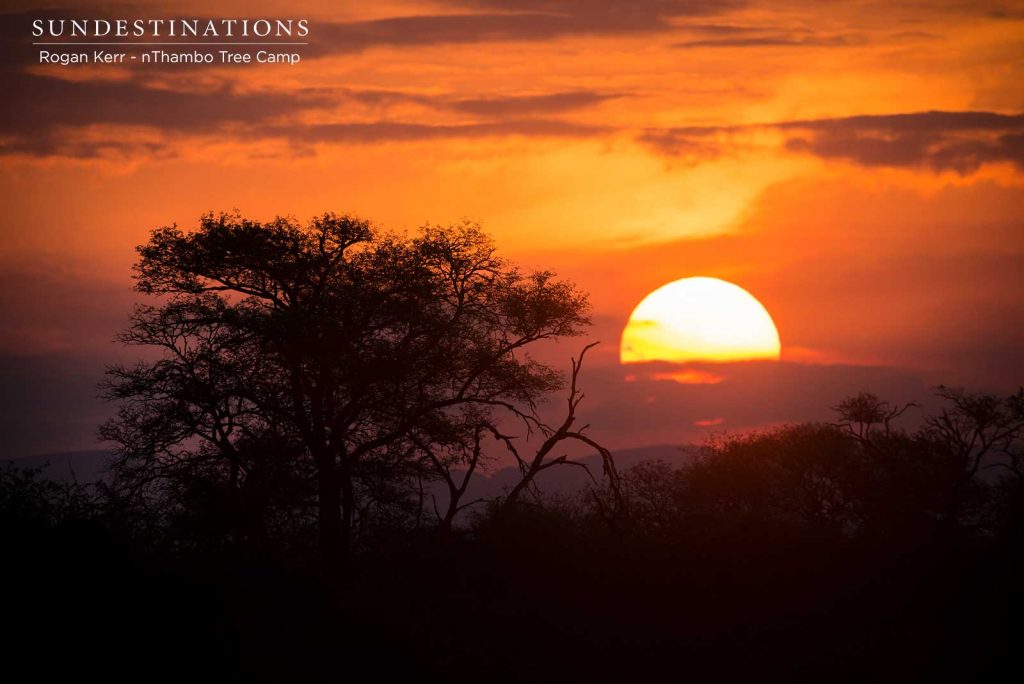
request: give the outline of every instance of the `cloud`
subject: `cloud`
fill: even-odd
[[[447,3],[450,7],[477,11],[471,13],[391,17],[368,21],[317,24],[311,32],[310,47],[313,54],[353,53],[380,46],[398,47],[502,41],[537,41],[577,35],[623,35],[670,31],[673,27],[672,20],[681,17],[700,17],[718,14],[743,6],[738,0],[637,0],[627,3],[610,0],[468,0]]]
[[[5,107],[0,108],[0,154],[18,154],[88,158],[107,155],[153,154],[167,149],[167,137],[185,133],[208,133],[232,125],[253,125],[332,105],[338,98],[326,90],[308,89],[245,91],[234,80],[225,80],[216,88],[198,89],[187,80],[159,83],[150,69],[121,78],[81,79],[76,71],[53,69],[46,73],[30,70],[30,19],[40,17],[59,16],[67,12],[53,10],[36,13],[0,14],[0,87],[6,95]],[[85,135],[81,129],[148,127],[162,132],[160,139],[137,141],[116,131],[108,134]],[[179,73],[187,78],[190,72],[182,69]]]
[[[105,156],[127,157],[136,154],[158,154],[171,150],[170,141],[175,135],[221,133],[226,137],[273,137],[308,142],[370,142],[515,135],[573,137],[602,134],[606,128],[533,117],[576,111],[620,96],[590,91],[577,91],[467,99],[451,95],[427,95],[389,91],[342,89],[303,89],[291,91],[243,91],[230,81],[213,90],[184,91],[158,87],[136,79],[116,81],[74,81],[15,70],[0,74],[0,82],[7,93],[17,93],[0,112],[0,154],[73,157],[86,159]],[[382,120],[378,122],[305,124],[292,120],[307,112],[333,110],[346,101],[354,101],[377,109],[413,104],[450,115],[471,116],[492,121],[456,121],[429,124]],[[117,132],[129,127],[151,128],[156,137],[144,141]],[[91,136],[81,131],[90,127],[114,127]]]
[[[321,91],[302,93],[236,93],[230,86],[214,92],[177,92],[158,89],[132,82],[75,82],[31,76],[30,88],[39,94],[16,99],[0,113],[0,154],[25,154],[38,157],[59,156],[86,159],[108,156],[128,157],[132,155],[169,153],[174,135],[221,133],[222,139],[285,139],[294,143],[367,143],[512,136],[576,138],[603,135],[611,128],[533,116],[562,113],[587,107],[615,96],[592,93],[564,93],[471,100],[448,97],[428,97],[368,91],[330,95]],[[478,116],[484,121],[455,121],[428,124],[385,119],[367,122],[277,123],[315,109],[328,110],[345,98],[384,107],[408,102],[443,112]],[[154,140],[136,139],[118,132],[127,127],[153,128]],[[95,126],[112,127],[88,135],[82,131]]]
[[[837,119],[789,122],[776,126],[791,135],[785,144],[789,149],[828,159],[840,159],[868,166],[917,166],[939,171],[951,170],[961,174],[971,173],[986,163],[1009,162],[1024,170],[1024,115],[1006,115],[988,112],[952,112],[930,111],[921,113],[850,117]]]
[[[8,96],[7,105],[0,110],[0,155],[89,158],[173,155],[179,136],[217,134],[222,139],[285,138],[292,141],[352,143],[514,135],[573,137],[601,134],[605,129],[546,118],[594,106],[621,95],[584,90],[513,94],[494,97],[460,97],[457,93],[429,94],[344,88],[245,89],[242,74],[220,82],[216,87],[199,88],[188,79],[195,69],[158,68],[115,74],[115,78],[77,78],[79,72],[63,70],[38,71],[30,68],[30,19],[63,16],[66,12],[56,11],[0,14],[0,57],[0,86]],[[354,25],[314,24],[315,33],[343,41],[346,51],[358,44],[343,38]],[[530,17],[501,15],[494,24],[514,33],[530,22]],[[421,117],[408,121],[408,112],[380,112],[412,104],[432,111],[430,124]],[[460,20],[441,17],[453,27],[455,38],[480,34],[459,33]],[[354,102],[372,111],[353,114],[345,106]],[[447,33],[428,32],[423,39],[442,40]],[[360,23],[364,30],[369,24],[387,26],[392,20]],[[318,124],[302,123],[317,112]],[[489,19],[476,17],[468,24]],[[430,18],[416,17],[413,23]]]
[[[525,116],[558,114],[589,108],[610,100],[627,96],[623,94],[583,90],[462,98],[452,94],[426,94],[393,90],[361,89],[344,88],[337,91],[343,98],[371,107],[388,107],[413,104],[444,112],[455,112],[485,118],[502,118],[510,116]]]
[[[122,81],[73,81],[19,71],[2,75],[2,82],[5,92],[16,93],[0,111],[0,153],[22,153],[39,156],[55,155],[83,157],[97,156],[102,150],[155,152],[163,146],[150,142],[140,150],[133,144],[114,136],[100,142],[85,140],[74,131],[88,126],[151,127],[168,134],[212,132],[231,124],[254,125],[312,109],[328,107],[335,99],[321,91],[259,92],[238,92],[230,82],[215,90],[201,91],[180,91],[154,87],[134,79]]]
[[[308,45],[303,48],[304,58],[357,53],[374,47],[411,48],[437,45],[513,41],[543,41],[569,36],[594,35],[627,35],[673,31],[677,19],[714,16],[745,6],[745,0],[635,0],[625,3],[614,0],[450,0],[441,4],[454,11],[435,14],[415,14],[360,21],[342,22],[322,20],[311,21]],[[0,35],[5,43],[0,48],[4,64],[28,64],[35,55],[30,46],[31,22],[36,19],[65,19],[73,17],[108,18],[112,16],[108,6],[70,8],[0,14]],[[136,7],[132,13],[133,18],[168,18],[168,14]],[[208,20],[217,18],[189,15],[190,19]]]
[[[648,128],[637,135],[637,141],[661,155],[679,159],[691,164],[712,160],[741,148],[732,139],[736,137],[732,129],[720,127],[673,127],[671,128]],[[728,140],[722,140],[722,132],[728,135]]]
[[[724,47],[733,48],[756,47],[798,47],[819,46],[832,47],[847,46],[863,42],[855,37],[843,35],[806,37],[784,34],[772,34],[742,38],[703,39],[676,43],[674,47],[687,49],[692,48],[709,48]]]
[[[803,28],[789,28],[766,26],[761,27],[717,24],[693,24],[684,27],[686,31],[698,36],[672,45],[683,49],[704,48],[789,47],[839,47],[865,44],[868,40],[863,34],[845,33],[825,33]]]
[[[484,116],[491,116],[551,114],[588,108],[612,99],[623,97],[622,95],[587,91],[573,91],[546,94],[454,100],[448,105],[455,111]]]
[[[783,147],[789,151],[870,166],[926,168],[935,171],[950,171],[966,175],[989,163],[1010,163],[1024,171],[1024,114],[1006,114],[971,111],[960,112],[928,111],[924,112],[790,121],[744,126],[694,126],[645,130],[639,137],[640,141],[664,155],[697,160],[711,158],[743,147],[745,138],[760,131],[773,131],[783,134]]]
[[[458,124],[422,124],[382,121],[367,123],[336,123],[301,126],[286,126],[266,127],[259,130],[262,136],[285,138],[295,143],[352,143],[361,144],[383,142],[404,142],[450,138],[472,138],[504,136],[551,137],[586,137],[606,132],[605,128],[556,120],[536,119]]]

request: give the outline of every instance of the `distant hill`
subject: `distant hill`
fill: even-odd
[[[65,452],[30,456],[14,459],[5,459],[2,463],[25,469],[43,468],[42,475],[55,480],[83,484],[101,481],[113,457],[111,452],[104,450]]]
[[[113,456],[110,451],[94,450],[46,454],[5,460],[16,467],[30,469],[43,468],[42,475],[55,480],[85,484],[102,480]],[[659,445],[614,451],[613,455],[618,471],[623,472],[640,462],[659,460],[679,467],[694,459],[694,447]],[[544,471],[537,478],[538,489],[544,494],[571,494],[582,490],[591,482],[583,468],[571,466],[557,466]],[[476,477],[466,495],[466,501],[499,496],[515,485],[520,476],[517,467],[509,466]],[[603,473],[600,455],[592,454],[576,460],[585,464],[599,481]],[[441,486],[435,492],[442,504],[441,494],[447,491]]]
[[[659,445],[614,451],[613,456],[617,470],[622,473],[640,462],[660,460],[677,467],[687,464],[695,458],[695,448],[691,446]],[[583,490],[591,481],[586,472],[581,468],[569,465],[562,465],[545,470],[537,476],[538,489],[544,494],[572,494]],[[509,466],[477,478],[471,485],[465,496],[466,502],[478,498],[489,498],[501,495],[520,479],[518,467]],[[603,472],[602,460],[598,454],[593,454],[574,460],[585,464],[599,482]]]

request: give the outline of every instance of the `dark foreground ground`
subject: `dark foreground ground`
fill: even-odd
[[[379,539],[341,587],[329,588],[306,559],[212,552],[143,551],[99,524],[76,521],[45,528],[5,528],[3,568],[4,671],[26,673],[8,681],[97,678],[101,681],[385,681],[599,681],[1012,681],[1022,655],[1022,558],[1019,545],[1007,539],[886,545],[816,540],[761,530],[715,535],[685,529],[658,543],[604,530],[588,530],[554,512],[528,508],[522,514],[444,546],[429,532]]]

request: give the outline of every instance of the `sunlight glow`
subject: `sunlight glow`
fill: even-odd
[[[645,297],[633,311],[623,332],[620,354],[622,364],[655,361],[680,362],[705,361],[733,361],[759,359],[778,360],[781,348],[779,334],[771,317],[763,305],[743,288],[717,278],[691,277],[672,282],[659,288]]]

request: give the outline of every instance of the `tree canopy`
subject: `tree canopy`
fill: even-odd
[[[303,224],[286,217],[262,223],[231,214],[208,214],[191,233],[174,226],[157,229],[137,251],[136,290],[159,301],[138,307],[119,339],[126,344],[160,350],[154,359],[108,370],[107,395],[122,402],[117,417],[103,426],[101,435],[117,444],[123,485],[150,495],[185,481],[215,483],[239,503],[232,514],[254,523],[234,528],[241,534],[265,534],[268,512],[287,517],[311,506],[316,508],[322,553],[330,566],[343,564],[359,522],[401,500],[411,480],[447,476],[451,467],[479,456],[482,432],[509,446],[509,437],[499,430],[500,413],[513,415],[551,436],[535,410],[544,397],[564,386],[562,375],[529,355],[530,346],[545,340],[580,335],[589,323],[587,296],[547,271],[525,273],[498,255],[491,239],[474,223],[424,227],[413,238],[386,232],[357,217],[327,213]],[[566,427],[557,439],[582,437]],[[574,368],[569,425],[576,395]]]

